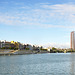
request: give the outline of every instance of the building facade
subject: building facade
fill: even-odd
[[[11,41],[11,43],[15,45],[14,49],[15,48],[20,49],[20,50],[24,49],[24,45],[22,43],[18,42]]]
[[[1,47],[1,40],[0,42],[0,49]]]
[[[73,49],[74,51],[75,47],[75,31],[74,31],[72,32],[71,33],[71,49]]]
[[[26,48],[29,48],[29,50],[33,50],[33,48],[29,43],[28,45],[27,43]]]
[[[1,40],[0,43],[0,48],[6,48],[4,49],[14,48],[15,47],[13,43],[12,45],[12,43],[5,40]]]
[[[6,40],[1,40],[1,48],[5,47],[5,44]]]

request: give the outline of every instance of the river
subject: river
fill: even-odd
[[[49,53],[45,54],[37,54],[23,55],[16,55],[4,56],[0,56],[0,75],[75,75],[75,54],[73,53]]]

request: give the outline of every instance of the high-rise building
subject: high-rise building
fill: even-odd
[[[71,34],[71,49],[75,49],[75,31],[72,31]]]

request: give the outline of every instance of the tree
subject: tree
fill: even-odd
[[[33,44],[33,50],[35,50],[35,46]]]
[[[2,49],[5,49],[5,47],[2,47]]]
[[[24,48],[27,50],[29,50],[29,48]]]
[[[55,46],[54,48],[53,46],[52,50],[56,50]]]
[[[41,46],[40,49],[41,50],[44,48]]]

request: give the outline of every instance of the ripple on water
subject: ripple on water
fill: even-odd
[[[75,54],[60,54],[56,53],[58,54],[39,54],[25,55],[10,56],[0,56],[0,75],[75,75],[75,64],[74,66],[75,62]]]

